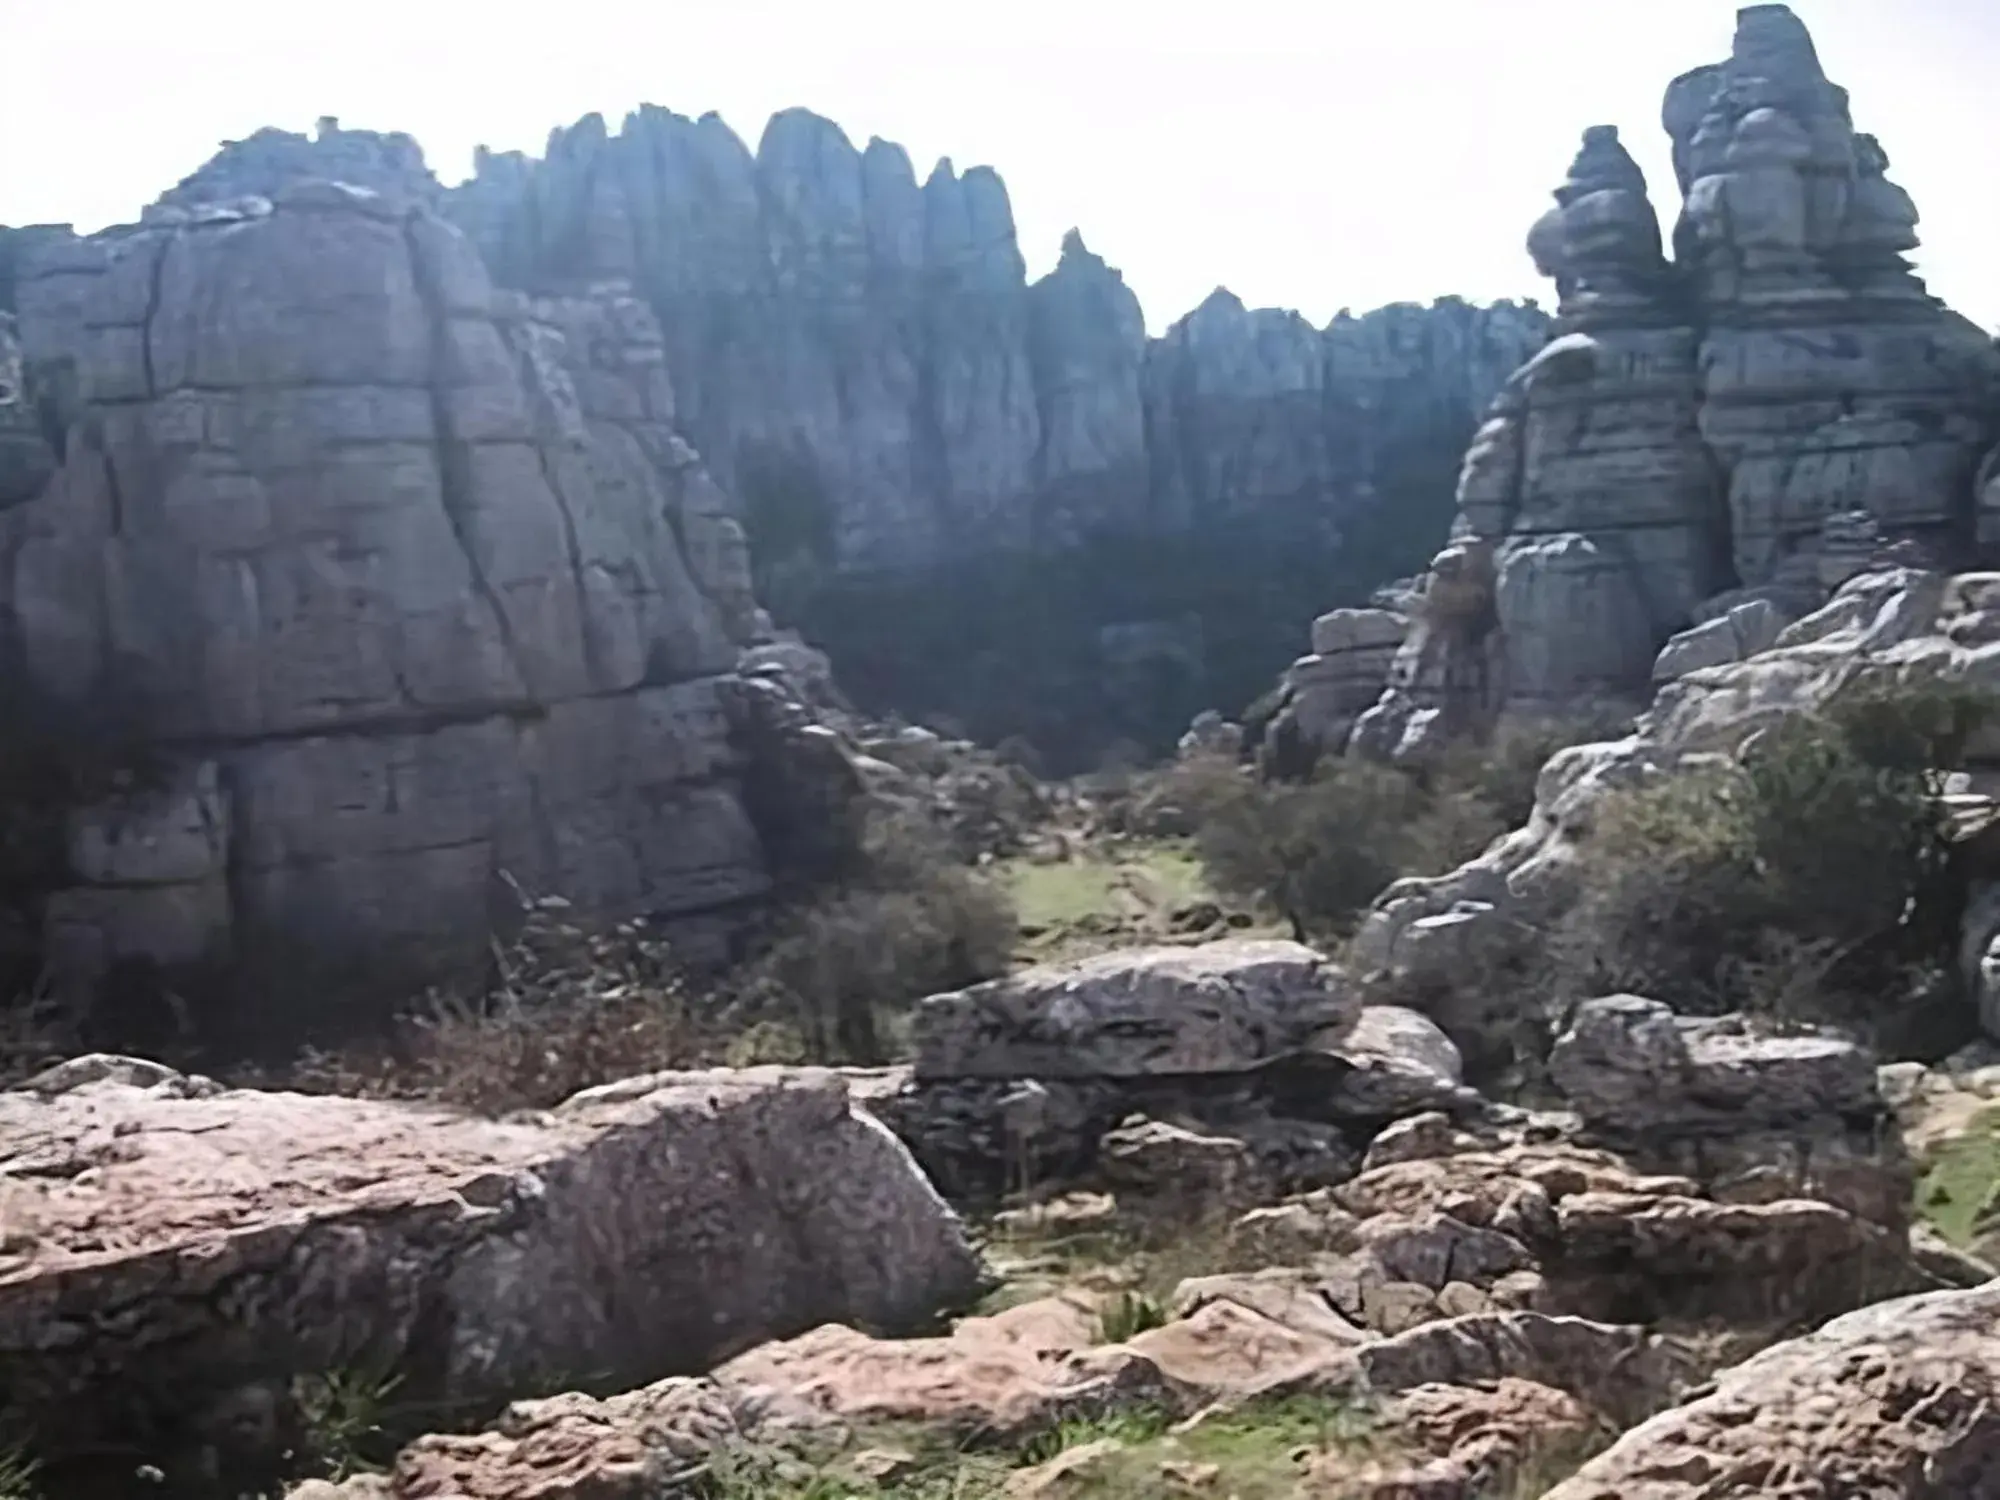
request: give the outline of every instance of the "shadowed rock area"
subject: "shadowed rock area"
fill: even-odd
[[[482,153],[475,177],[444,200],[504,284],[534,288],[552,278],[630,278],[660,316],[687,432],[725,487],[742,496],[768,602],[833,652],[845,682],[866,703],[948,715],[988,740],[1019,732],[1071,764],[1121,735],[1163,746],[1199,708],[1248,700],[1296,621],[1341,577],[1357,602],[1380,577],[1419,565],[1444,530],[1451,463],[1503,376],[1543,339],[1546,317],[1527,307],[1397,306],[1316,329],[1295,313],[1250,309],[1221,289],[1159,339],[1147,339],[1137,298],[1074,231],[1050,275],[1028,283],[1005,186],[991,169],[942,163],[920,184],[902,147],[877,139],[858,151],[833,123],[798,109],[773,117],[754,154],[715,115],[693,120],[649,105],[613,132],[595,115],[552,135],[544,158]]]

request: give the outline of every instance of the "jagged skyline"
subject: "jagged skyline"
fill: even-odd
[[[1725,53],[1736,7],[1728,3],[1610,8],[1580,0],[1530,0],[1504,7],[1466,0],[1388,8],[1248,0],[1225,16],[1157,14],[1135,28],[1116,7],[1027,0],[980,27],[904,0],[868,0],[835,13],[782,0],[748,0],[684,14],[615,0],[575,0],[563,10],[570,40],[469,21],[464,6],[356,0],[335,30],[244,0],[191,0],[169,11],[116,0],[102,8],[37,7],[8,19],[13,77],[0,99],[0,222],[68,221],[87,231],[126,219],[228,140],[267,124],[308,131],[318,116],[415,135],[447,183],[466,175],[475,145],[538,152],[550,129],[597,110],[612,123],[643,100],[695,115],[714,109],[753,146],[771,112],[802,105],[837,121],[858,146],[875,134],[907,145],[921,173],[939,157],[996,167],[1008,184],[1030,274],[1047,272],[1069,227],[1127,276],[1157,333],[1223,284],[1249,304],[1295,307],[1315,321],[1397,300],[1550,296],[1520,245],[1589,123],[1619,124],[1669,228],[1679,205],[1658,120],[1660,77]],[[1857,125],[1879,134],[1925,217],[1918,266],[1937,294],[1989,328],[2000,323],[2000,206],[1984,188],[1993,167],[1984,83],[2000,66],[2000,20],[1982,0],[1796,0],[1832,75],[1851,89]]]

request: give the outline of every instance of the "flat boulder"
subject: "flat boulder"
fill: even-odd
[[[173,1428],[249,1386],[359,1367],[405,1372],[412,1397],[496,1402],[567,1370],[629,1385],[703,1370],[750,1346],[837,1320],[905,1332],[978,1295],[982,1268],[959,1223],[887,1128],[851,1107],[845,1082],[830,1071],[769,1069],[652,1075],[589,1091],[548,1112],[496,1121],[388,1102],[232,1089],[124,1059],[87,1059],[0,1095],[0,1392],[50,1456],[111,1441],[139,1417]]]
[[[1753,1124],[1818,1120],[1875,1114],[1882,1108],[1873,1055],[1850,1039],[1819,1035],[1770,1035],[1741,1017],[1684,1019],[1660,1002],[1629,994],[1585,1001],[1555,1045],[1550,1060],[1551,1076],[1591,1127],[1632,1136],[1712,1130],[1738,1134]]]
[[[1233,939],[1192,946],[1167,946],[1110,953],[1067,964],[1044,966],[923,1001],[913,1023],[918,1081],[978,1078],[1102,1079],[1231,1074],[1309,1047],[1318,1035],[1353,1019],[1360,1005],[1341,969],[1305,945],[1283,941]]]

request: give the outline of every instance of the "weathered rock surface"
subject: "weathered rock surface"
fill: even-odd
[[[646,305],[615,285],[533,299],[495,290],[472,245],[413,198],[253,169],[266,155],[247,147],[185,185],[136,229],[37,239],[17,270],[21,344],[31,367],[64,371],[80,403],[55,477],[0,515],[0,605],[19,699],[69,723],[100,724],[151,773],[75,812],[47,926],[58,968],[86,985],[124,961],[276,978],[409,984],[479,960],[510,903],[502,876],[596,914],[689,917],[741,908],[771,886],[770,852],[749,791],[761,698],[776,690],[736,676],[737,653],[759,630],[740,523],[677,432],[660,333]],[[249,185],[275,192],[219,205],[209,194]],[[302,1021],[249,1011],[245,1024]]]
[[[1883,1112],[1874,1057],[1857,1042],[1834,1036],[1761,1034],[1740,1017],[1703,1020],[1677,1017],[1665,1004],[1635,996],[1617,996],[1584,1002],[1552,1051],[1550,1074],[1588,1125],[1634,1140],[1658,1135],[1739,1133],[1748,1125],[1804,1124],[1843,1117],[1871,1120]]]
[[[919,1078],[1116,1078],[1234,1073],[1305,1048],[1323,1031],[1354,1020],[1360,1007],[1345,976],[1321,955],[1300,943],[1226,939],[1200,946],[1117,951],[1064,966],[1042,967],[922,1002],[914,1023],[915,1068]]]
[[[1476,1107],[1454,1045],[1433,1023],[1411,1010],[1363,1004],[1344,972],[1307,946],[1291,942],[1230,939],[1193,946],[1126,950],[1075,963],[1041,967],[921,1002],[911,1025],[915,1059],[909,1084],[879,1089],[869,1103],[900,1134],[941,1187],[954,1197],[979,1198],[998,1190],[1008,1172],[1050,1182],[1098,1172],[1117,1174],[1128,1193],[1169,1198],[1199,1218],[1238,1211],[1252,1183],[1296,1191],[1345,1179],[1369,1135],[1387,1121],[1431,1109]]]
[[[774,116],[754,154],[714,115],[694,120],[648,105],[612,132],[597,115],[552,135],[544,159],[481,152],[474,179],[451,194],[448,212],[465,227],[506,285],[533,286],[548,276],[636,278],[657,304],[692,436],[726,484],[754,495],[771,465],[784,463],[824,509],[825,539],[843,566],[924,564],[955,553],[1073,541],[1082,531],[1310,503],[1332,521],[1357,487],[1382,478],[1379,451],[1397,446],[1396,422],[1425,435],[1466,420],[1539,334],[1539,318],[1523,309],[1396,308],[1317,331],[1294,315],[1252,310],[1220,291],[1150,350],[1138,304],[1119,276],[1072,231],[1053,273],[1028,286],[1005,187],[991,169],[941,162],[921,185],[903,148],[877,139],[858,151],[833,123],[800,109]]]
[[[1862,1495],[1939,1500],[2000,1495],[2000,1427],[1995,1398],[2000,1389],[2000,1293],[1990,1286],[1886,1302],[1840,1317],[1813,1334],[1772,1348],[1719,1376],[1711,1393],[1638,1426],[1546,1497],[1552,1500],[1742,1500],[1782,1494],[1813,1500]]]
[[[571,1370],[629,1385],[707,1367],[749,1346],[833,1320],[904,1332],[976,1295],[981,1271],[958,1223],[886,1129],[852,1109],[835,1074],[775,1070],[659,1075],[592,1090],[547,1113],[503,1123],[359,1100],[231,1090],[145,1063],[93,1057],[0,1096],[7,1235],[0,1271],[0,1390],[50,1458],[100,1443],[171,1434],[201,1419],[189,1406],[301,1374],[376,1367],[406,1373],[412,1397],[497,1401]]]
[[[1784,5],[1743,10],[1730,60],[1675,80],[1663,108],[1685,204],[1668,261],[1642,173],[1611,127],[1594,127],[1528,246],[1560,294],[1556,336],[1507,381],[1463,464],[1454,544],[1439,558],[1382,701],[1362,722],[1356,742],[1373,754],[1410,754],[1499,714],[1641,698],[1650,682],[1749,655],[1769,644],[1773,621],[1732,612],[1756,602],[1794,618],[1815,608],[1850,574],[1856,523],[1885,539],[1917,539],[1963,560],[1995,531],[1973,479],[2000,426],[2000,358],[1990,337],[1928,296],[1907,265],[1917,216],[1874,137],[1854,131],[1845,92],[1826,80],[1805,27]]]

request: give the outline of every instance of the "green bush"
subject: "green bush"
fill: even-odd
[[[1607,799],[1580,854],[1577,900],[1554,933],[1550,956],[1561,992],[1574,997],[1616,989],[1639,991],[1696,1013],[1743,1008],[1892,1025],[1909,1022],[1916,1002],[1938,998],[1939,957],[1950,945],[1958,908],[1949,835],[1937,793],[1986,709],[1981,697],[1948,684],[1922,683],[1839,694],[1819,715],[1792,717],[1760,734],[1732,762],[1690,771]]]
[[[1300,939],[1343,936],[1380,891],[1410,870],[1430,799],[1416,779],[1399,771],[1361,761],[1342,760],[1325,762],[1308,782],[1270,783],[1227,764],[1193,762],[1184,770],[1179,796],[1194,818],[1196,851],[1212,884],[1223,896],[1267,902],[1288,920]]]
[[[1504,726],[1488,741],[1456,747],[1436,763],[1399,769],[1351,758],[1323,758],[1303,782],[1258,776],[1224,756],[1191,754],[1166,772],[1131,786],[1105,810],[1117,830],[1159,836],[1191,836],[1212,885],[1225,896],[1268,903],[1287,919],[1301,938],[1342,938],[1381,892],[1401,877],[1440,875],[1475,857],[1505,833],[1527,822],[1540,769],[1554,752],[1617,732],[1615,724],[1544,720]]]
[[[782,919],[763,953],[730,982],[735,1010],[747,1019],[780,1020],[798,1028],[807,1055],[818,1061],[873,1065],[888,1060],[881,1022],[926,995],[995,977],[1006,970],[1019,933],[1015,910],[1003,888],[958,860],[939,831],[918,814],[877,817],[864,837],[862,856],[849,878]]]

